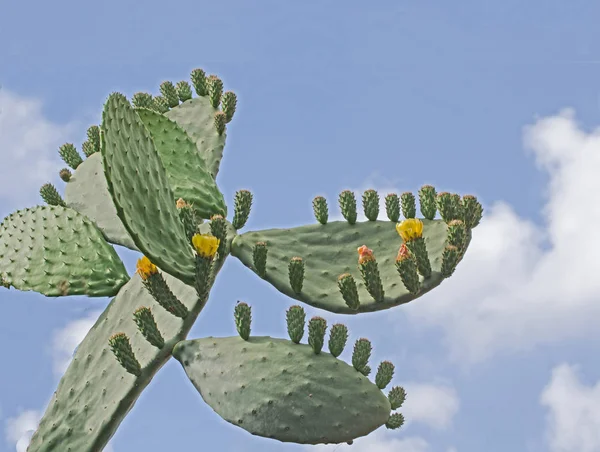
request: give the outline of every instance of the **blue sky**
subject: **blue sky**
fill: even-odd
[[[0,21],[0,193],[0,217],[39,203],[38,187],[51,180],[60,188],[58,146],[68,141],[81,145],[88,125],[98,123],[103,103],[109,92],[157,91],[161,81],[186,79],[196,66],[218,75],[238,94],[239,108],[231,125],[218,183],[230,204],[236,189],[252,189],[256,201],[246,231],[312,223],[311,199],[321,193],[333,206],[340,190],[416,191],[424,182],[449,191],[477,194],[487,210],[485,219],[475,231],[472,247],[451,280],[411,304],[393,310],[349,318],[325,314],[327,320],[346,322],[353,337],[368,336],[374,343],[373,363],[388,358],[398,366],[394,384],[406,384],[409,395],[404,413],[409,421],[400,431],[381,431],[336,451],[375,452],[546,452],[600,452],[599,280],[597,273],[600,242],[597,238],[600,155],[600,55],[599,4],[590,0],[464,1],[458,6],[446,2],[260,1],[145,3],[109,0],[102,3],[20,1],[3,6]],[[1,290],[0,343],[5,344],[0,389],[0,451],[23,451],[39,412],[44,410],[73,351],[109,300],[84,298],[48,299],[36,294]],[[177,361],[164,366],[110,442],[113,452],[210,450],[215,451],[329,451],[335,448],[293,446],[257,438],[224,422],[199,398]],[[253,304],[255,333],[284,337],[284,309],[293,304],[231,257],[190,337],[234,335],[231,312],[238,299]],[[119,250],[131,273],[137,255]]]

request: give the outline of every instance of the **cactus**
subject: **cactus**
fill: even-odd
[[[401,414],[391,412],[401,406],[406,396],[403,389],[395,386],[386,397],[381,391],[393,380],[394,366],[386,360],[379,365],[373,382],[369,381],[372,344],[364,337],[355,342],[351,366],[338,359],[348,342],[348,327],[336,323],[329,329],[328,353],[324,350],[327,322],[322,316],[313,317],[307,324],[305,310],[299,305],[290,306],[286,316],[289,340],[251,336],[251,308],[245,303],[237,303],[233,313],[238,337],[185,340],[208,300],[209,293],[228,256],[232,255],[287,297],[333,313],[358,314],[392,308],[422,296],[451,276],[468,248],[473,230],[480,222],[483,210],[475,196],[438,193],[429,185],[419,191],[420,210],[425,219],[416,219],[416,196],[391,194],[384,198],[388,220],[379,219],[379,194],[367,189],[362,199],[367,222],[357,222],[357,200],[352,190],[341,191],[338,202],[345,221],[329,221],[328,203],[323,196],[312,200],[317,223],[293,228],[238,232],[248,221],[253,196],[244,189],[235,194],[233,221],[228,222],[225,199],[216,181],[228,130],[237,107],[237,95],[223,89],[223,81],[196,68],[189,81],[161,83],[159,96],[138,91],[130,102],[120,93],[111,94],[104,105],[101,126],[90,126],[83,146],[84,160],[71,142],[60,147],[59,154],[69,167],[59,172],[66,185],[63,196],[56,187],[46,184],[40,192],[47,205],[17,211],[0,222],[0,286],[52,296],[114,297],[78,348],[31,441],[29,452],[64,450],[88,452],[102,450],[157,372],[174,356],[206,402],[227,421],[260,436],[304,444],[349,442],[382,426],[395,430],[405,422]],[[143,254],[131,278],[111,245],[120,245]],[[398,224],[401,209],[407,220]],[[433,219],[439,210],[442,220]]]

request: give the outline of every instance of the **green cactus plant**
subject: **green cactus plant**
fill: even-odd
[[[29,452],[73,451],[94,452],[102,450],[155,375],[172,356],[178,360],[205,401],[224,419],[256,435],[304,444],[349,442],[383,425],[394,430],[405,422],[401,413],[391,413],[401,406],[407,394],[397,386],[386,397],[381,391],[391,382],[395,367],[386,360],[378,366],[373,384],[368,378],[372,343],[363,337],[355,343],[351,366],[337,359],[346,345],[349,329],[338,323],[329,329],[328,353],[324,351],[327,322],[318,315],[307,322],[303,307],[294,304],[287,312],[289,340],[251,336],[251,307],[238,303],[233,314],[239,337],[186,340],[228,255],[232,255],[287,297],[333,313],[355,314],[392,308],[422,296],[452,275],[470,244],[472,229],[478,225],[484,212],[476,197],[437,192],[432,186],[423,186],[418,194],[424,219],[416,219],[416,196],[389,194],[385,199],[388,221],[378,220],[380,195],[373,189],[363,194],[363,209],[369,221],[358,222],[356,194],[344,189],[338,200],[345,221],[330,221],[326,198],[315,197],[312,206],[319,224],[241,233],[248,219],[254,197],[247,189],[236,192],[232,222],[227,220],[227,206],[217,182],[227,131],[239,101],[232,91],[223,92],[223,81],[196,68],[189,82],[163,82],[158,96],[140,92],[132,97],[133,106],[121,93],[111,93],[104,106],[101,125],[89,127],[82,157],[71,142],[60,147],[59,154],[70,168],[59,171],[66,186],[63,199],[55,187],[47,183],[40,192],[48,205],[19,210],[0,222],[0,286],[35,291],[50,297],[77,295],[114,298],[79,346],[30,442]],[[111,244],[140,252],[136,274],[129,276]],[[400,209],[407,219],[398,224]],[[438,210],[443,219],[434,219]]]

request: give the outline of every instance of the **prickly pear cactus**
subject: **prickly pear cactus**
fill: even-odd
[[[103,449],[148,383],[172,355],[179,360],[201,396],[221,417],[255,435],[304,444],[351,442],[383,425],[394,430],[405,422],[398,410],[407,394],[397,386],[386,395],[381,392],[393,379],[394,365],[384,360],[374,373],[368,363],[373,346],[366,338],[355,340],[351,366],[338,359],[348,342],[348,330],[342,323],[330,326],[319,315],[307,321],[303,308],[297,304],[286,312],[289,340],[251,335],[251,307],[239,302],[233,316],[239,337],[186,340],[187,335],[208,300],[211,288],[230,253],[288,297],[331,312],[353,314],[390,308],[420,297],[451,276],[465,253],[483,212],[476,197],[437,192],[433,186],[423,186],[418,194],[422,219],[416,218],[416,198],[412,193],[390,194],[384,198],[388,221],[380,220],[380,194],[370,189],[361,196],[367,222],[358,222],[356,194],[343,190],[338,201],[345,221],[329,222],[329,207],[324,196],[312,200],[317,224],[282,230],[257,231],[238,234],[248,220],[254,196],[246,189],[235,193],[231,221],[226,220],[228,209],[216,181],[224,151],[226,132],[236,112],[237,98],[218,77],[197,69],[191,72],[191,82],[162,82],[159,95],[137,92],[130,101],[117,92],[110,95],[104,106],[101,125],[90,126],[80,154],[71,142],[60,147],[59,153],[67,166],[58,172],[66,185],[63,196],[52,184],[43,184],[39,193],[46,204],[17,211],[0,222],[0,287],[34,291],[50,297],[77,295],[114,297],[78,348],[31,441],[29,452],[96,452]],[[129,276],[111,244],[141,252],[135,276]]]

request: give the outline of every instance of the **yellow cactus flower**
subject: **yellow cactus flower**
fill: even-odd
[[[136,271],[140,276],[143,280],[147,280],[149,276],[158,273],[158,268],[146,257],[144,256],[137,261],[137,266]]]
[[[176,202],[176,207],[177,209],[181,209],[187,206],[187,203],[181,198],[179,198]]]
[[[220,240],[214,236],[202,234],[195,234],[192,238],[192,243],[195,249],[199,256],[206,258],[212,258],[216,253],[220,243]]]
[[[414,218],[404,220],[396,225],[396,229],[398,233],[402,238],[406,242],[422,237],[423,228],[423,224],[421,220]]]
[[[357,249],[359,256],[358,263],[361,264],[365,262],[375,260],[373,253],[374,252],[365,245],[363,245]]]

